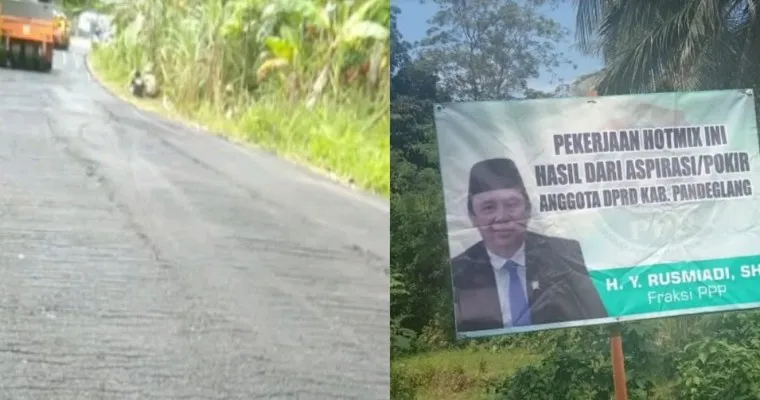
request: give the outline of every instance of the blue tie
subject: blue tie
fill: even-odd
[[[518,274],[517,270],[519,266],[517,263],[511,260],[507,260],[503,267],[509,272],[509,280],[508,295],[512,322],[512,326],[526,326],[531,324],[531,317],[527,297],[525,293],[524,286]]]

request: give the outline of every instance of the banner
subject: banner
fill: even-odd
[[[447,221],[457,335],[461,338],[485,336],[681,315],[760,307],[760,197],[756,194],[760,164],[753,94],[751,90],[721,91],[515,101],[452,103],[434,107]]]

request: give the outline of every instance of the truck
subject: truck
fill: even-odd
[[[13,68],[27,68],[47,72],[52,70],[55,42],[56,27],[54,7],[52,4],[33,1],[15,0],[0,0],[0,65],[9,65]]]

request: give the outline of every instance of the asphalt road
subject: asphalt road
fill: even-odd
[[[18,400],[71,399],[387,399],[389,379],[388,342],[388,202],[352,192],[271,155],[242,148],[212,136],[153,117],[110,95],[86,71],[83,46],[76,42],[68,54],[57,53],[52,74],[0,69],[0,325],[0,399]]]

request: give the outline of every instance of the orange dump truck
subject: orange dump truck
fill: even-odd
[[[12,67],[32,68],[47,72],[51,71],[52,67],[55,41],[56,25],[53,5],[49,4],[19,0],[0,0],[0,25],[2,45],[0,51],[0,64],[5,65],[9,62]]]

